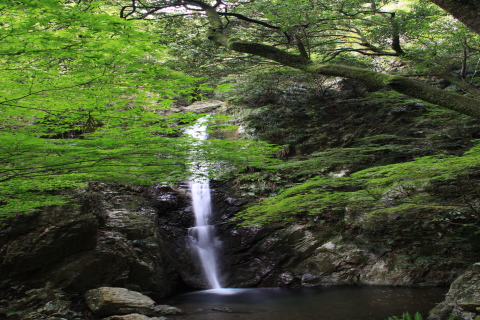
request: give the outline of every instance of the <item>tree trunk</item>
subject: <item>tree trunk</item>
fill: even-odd
[[[449,13],[473,31],[480,35],[480,0],[429,0]]]

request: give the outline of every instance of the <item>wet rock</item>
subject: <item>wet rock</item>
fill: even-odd
[[[88,250],[93,249],[97,242],[98,221],[93,215],[82,215],[76,216],[68,214],[63,217],[52,215],[48,212],[45,212],[34,215],[30,215],[31,221],[24,221],[28,224],[38,224],[38,227],[30,230],[26,229],[27,232],[15,234],[15,231],[6,230],[6,235],[0,250],[0,283],[5,283],[12,279],[26,275],[32,271],[48,267],[71,255]],[[12,228],[15,223],[17,219],[11,221]]]
[[[138,292],[132,291],[122,288],[104,287],[90,290],[85,293],[85,300],[90,309],[96,314],[100,316],[125,315],[127,314],[138,313],[146,315],[153,315],[155,302],[150,298]]]
[[[241,202],[215,187],[225,187],[216,181],[212,186],[212,207],[216,228],[216,235],[220,240],[222,249],[219,255],[221,282],[225,287],[293,287],[306,286],[363,284],[374,285],[443,285],[451,283],[463,269],[452,262],[443,262],[416,254],[402,253],[382,244],[361,245],[369,241],[360,239],[348,240],[340,235],[343,231],[337,227],[310,228],[304,225],[253,227],[238,226],[228,220],[242,209]],[[195,288],[206,288],[195,253],[190,247],[188,229],[193,226],[193,216],[187,192],[181,192],[177,189],[162,187],[156,190],[155,198],[161,203],[168,199],[168,204],[159,205],[157,213],[161,222],[159,228],[163,243],[185,282]]]
[[[149,189],[153,204],[156,209],[156,213],[158,218],[157,227],[159,231],[162,246],[166,249],[166,253],[174,264],[176,270],[180,273],[183,280],[186,284],[194,288],[208,288],[202,276],[201,267],[197,261],[196,253],[191,244],[191,240],[188,234],[188,229],[194,226],[194,215],[190,198],[186,189],[181,187],[175,188],[160,185],[156,185]]]
[[[445,285],[450,283],[463,271],[463,266],[450,259],[431,258],[411,250],[403,251],[378,243],[371,246],[368,239],[357,238],[351,239],[341,236],[342,230],[338,227],[310,228],[304,225],[256,227],[252,228],[235,225],[228,220],[242,209],[240,202],[215,187],[219,183],[213,183],[212,196],[212,204],[216,226],[216,233],[222,244],[222,249],[219,259],[223,277],[222,281],[223,286],[246,287],[262,286],[267,287],[287,286],[291,287],[306,286],[363,284],[374,285],[400,285],[404,286],[421,285]],[[200,288],[204,287],[201,271],[194,267],[197,263],[194,254],[189,248],[187,229],[193,225],[189,223],[179,223],[179,218],[186,214],[193,216],[187,199],[181,200],[183,195],[177,194],[176,204],[181,204],[171,211],[167,210],[160,213],[162,221],[160,228],[164,243],[171,255],[185,282],[194,287]],[[186,217],[182,221],[187,222]]]
[[[179,308],[167,305],[157,305],[154,307],[154,311],[157,313],[162,314],[166,314],[171,315],[183,313],[184,312],[180,309]]]
[[[233,311],[230,308],[226,307],[222,307],[220,308],[212,308],[213,311],[223,312],[227,313],[231,313]]]
[[[120,286],[139,291],[153,293],[157,297],[163,297],[171,293],[175,285],[176,274],[168,262],[160,245],[155,230],[155,224],[149,220],[131,213],[127,216],[123,216],[118,212],[117,217],[122,217],[123,225],[112,226],[107,222],[107,226],[110,230],[99,230],[98,244],[94,250],[67,259],[54,270],[52,270],[52,278],[69,292],[83,292],[94,287],[103,286]],[[142,237],[131,237],[133,227],[138,228],[138,234],[143,233]]]
[[[480,306],[480,265],[478,262],[468,271],[459,277],[452,283],[444,301],[431,310],[428,320],[442,320],[455,316],[457,320],[471,320],[477,318],[477,306]]]
[[[334,228],[314,229],[299,225],[294,225],[287,228],[276,228],[272,226],[261,229],[255,228],[249,229],[236,227],[230,228],[226,225],[220,225],[219,230],[220,239],[229,239],[223,242],[225,254],[223,258],[228,268],[227,283],[243,287],[254,286],[274,287],[279,286],[288,286],[353,285],[357,284],[380,285],[444,285],[450,283],[463,270],[453,263],[430,260],[418,255],[409,255],[379,244],[375,246],[362,246],[360,241],[350,241],[339,235]]]
[[[110,317],[102,319],[105,320],[167,320],[167,318],[163,317],[148,317],[144,315],[140,314],[137,314],[133,313],[135,314],[121,315],[112,316]]]

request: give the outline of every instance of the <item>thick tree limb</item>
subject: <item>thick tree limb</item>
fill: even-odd
[[[208,18],[210,25],[208,33],[208,39],[237,52],[250,54],[265,58],[279,63],[283,65],[302,70],[306,72],[330,76],[350,78],[374,86],[386,87],[406,95],[476,118],[480,119],[480,100],[473,99],[468,97],[436,88],[419,81],[405,77],[390,75],[369,70],[341,65],[316,63],[307,58],[303,55],[297,55],[284,51],[272,46],[258,43],[243,41],[234,38],[230,38],[223,34],[223,27],[220,15],[216,11],[213,7],[198,0],[187,1],[202,8],[205,12]],[[459,0],[444,0],[454,2]],[[466,1],[479,1],[477,0],[463,0]]]
[[[281,30],[281,28],[277,26],[275,26],[259,20],[249,18],[241,14],[235,13],[223,12],[219,12],[217,13],[221,16],[229,16],[238,18],[238,19],[253,23],[260,25],[261,25],[268,28],[277,30]]]
[[[274,47],[261,44],[237,41],[230,41],[228,47],[234,51],[256,55],[275,61],[283,65],[306,71],[312,73],[330,76],[350,78],[373,86],[386,87],[401,93],[448,109],[480,119],[480,101],[458,94],[433,87],[419,81],[405,77],[390,75],[364,69],[340,65],[315,63],[300,56],[291,54]]]
[[[387,87],[400,93],[467,115],[480,119],[480,101],[455,93],[436,88],[419,81],[406,77],[390,75],[364,69],[350,67],[346,66],[330,64],[325,65],[313,63],[306,68],[306,71],[312,72],[320,74],[348,78],[377,86]]]

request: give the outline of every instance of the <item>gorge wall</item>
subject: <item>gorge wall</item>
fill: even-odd
[[[91,183],[88,187],[75,195],[75,203],[67,206],[49,208],[43,211],[26,215],[18,215],[0,225],[0,319],[23,319],[28,320],[51,319],[83,319],[86,308],[82,295],[88,290],[104,286],[122,287],[145,293],[154,298],[161,298],[173,294],[179,281],[179,276],[160,243],[155,213],[144,196],[144,190],[126,187]]]
[[[144,189],[93,183],[75,197],[77,205],[52,208],[35,214],[18,216],[1,226],[0,239],[0,319],[19,320],[58,319],[82,319],[88,311],[82,295],[88,290],[104,286],[122,287],[141,292],[158,299],[186,290],[206,287],[200,269],[188,242],[188,228],[194,224],[188,190],[158,185]],[[289,226],[247,227],[234,224],[228,220],[243,207],[244,202],[225,193],[227,182],[215,182],[212,189],[213,209],[217,226],[217,235],[222,241],[221,265],[223,287],[289,287],[356,284],[417,286],[448,285],[468,267],[468,261],[461,261],[462,252],[449,251],[448,238],[431,239],[422,247],[401,247],[369,242],[365,239],[349,238],[334,226],[321,229],[308,225],[293,224]],[[442,309],[443,314],[453,311],[456,304],[451,302]],[[424,254],[429,245],[436,246],[429,256]]]
[[[468,262],[461,262],[462,253],[449,251],[448,237],[436,239],[424,239],[424,245],[411,247],[389,246],[380,242],[372,243],[365,237],[350,238],[343,234],[341,228],[334,226],[319,228],[315,226],[294,224],[288,226],[248,227],[236,225],[228,220],[242,208],[243,202],[230,196],[223,191],[221,183],[216,183],[212,189],[213,207],[217,228],[217,234],[222,242],[221,265],[223,272],[223,284],[227,287],[294,287],[305,286],[363,284],[370,285],[430,286],[448,285],[468,267]],[[187,284],[193,287],[205,287],[193,255],[189,251],[187,241],[187,229],[193,225],[191,209],[188,199],[187,190],[160,186],[156,186],[152,191],[160,221],[159,229],[163,245]]]

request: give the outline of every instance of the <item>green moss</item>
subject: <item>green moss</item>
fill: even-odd
[[[313,217],[333,220],[342,218],[346,210],[352,211],[361,210],[366,218],[383,217],[390,215],[420,216],[433,221],[440,219],[457,219],[452,212],[463,212],[467,220],[480,218],[474,208],[465,208],[465,201],[461,197],[477,190],[477,181],[471,179],[472,175],[479,174],[480,170],[480,146],[476,146],[462,156],[444,156],[440,155],[423,157],[408,162],[375,167],[359,171],[347,177],[319,176],[297,185],[283,190],[279,195],[266,199],[259,203],[250,206],[239,215],[237,219],[243,219],[245,223],[262,224],[278,221],[305,219]],[[450,189],[443,191],[438,186],[454,183],[453,187],[457,194]],[[460,195],[460,201],[454,201]],[[463,179],[463,183],[457,184]],[[471,205],[475,205],[474,200]]]

